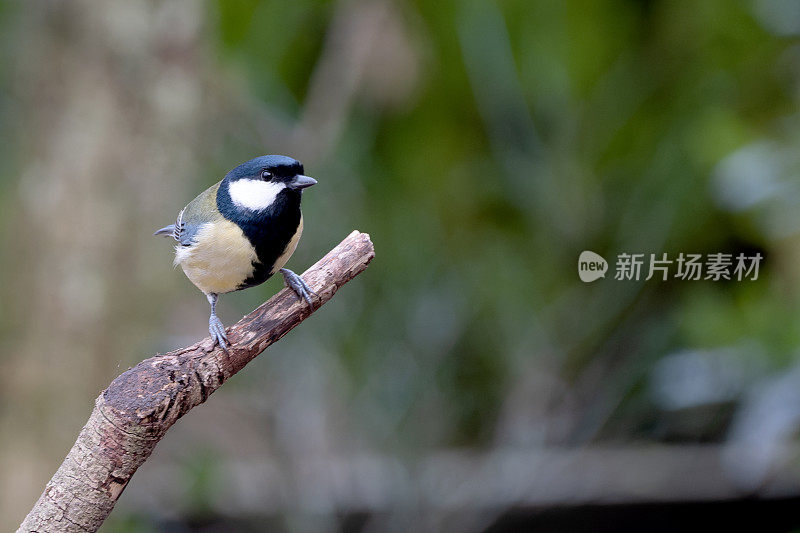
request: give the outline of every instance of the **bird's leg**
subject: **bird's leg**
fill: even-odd
[[[218,294],[214,293],[210,293],[206,295],[211,307],[211,312],[209,320],[209,330],[212,340],[219,344],[224,351],[227,351],[228,345],[228,340],[226,335],[224,326],[221,321],[217,316],[215,310],[218,297]]]
[[[319,296],[313,291],[312,291],[299,275],[288,269],[282,268],[280,271],[284,278],[285,284],[293,290],[297,294],[299,298],[305,299],[309,306],[313,308],[313,304],[310,295]]]

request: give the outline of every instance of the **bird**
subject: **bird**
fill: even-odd
[[[213,343],[227,352],[229,343],[224,326],[215,312],[219,295],[258,286],[279,271],[283,275],[285,284],[313,309],[311,295],[316,295],[301,277],[284,266],[295,251],[303,231],[301,204],[303,190],[316,184],[317,180],[305,175],[302,163],[290,157],[281,155],[264,155],[250,160],[230,170],[223,179],[201,193],[178,213],[176,222],[158,230],[153,234],[171,237],[176,240],[174,266],[180,265],[190,281],[206,295],[211,308],[209,330]]]

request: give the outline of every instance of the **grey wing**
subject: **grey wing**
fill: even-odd
[[[197,224],[185,221],[183,217],[185,208],[179,214],[175,224],[172,224],[156,231],[153,235],[165,235],[170,236],[177,241],[183,246],[189,246],[193,243],[193,239],[198,230],[200,224]]]
[[[175,228],[174,238],[179,242],[181,246],[191,246],[194,242],[194,238],[199,228],[202,224],[195,221],[185,220],[183,214],[184,216],[185,209],[179,213],[176,223]]]
[[[179,214],[175,224],[165,227],[155,233],[157,234],[170,235],[183,246],[192,246],[197,233],[202,226],[222,216],[216,207],[216,197],[220,184],[219,182],[204,191],[188,204]]]

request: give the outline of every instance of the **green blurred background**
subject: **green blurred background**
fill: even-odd
[[[195,195],[240,162],[268,152],[295,156],[320,183],[304,197],[305,233],[289,267],[300,273],[355,228],[371,234],[378,254],[371,266],[332,301],[176,425],[133,479],[103,531],[497,531],[535,525],[573,531],[603,530],[598,511],[637,527],[680,524],[684,503],[711,520],[739,520],[742,501],[764,502],[747,513],[798,528],[800,519],[786,518],[769,503],[800,503],[799,284],[800,264],[800,3],[787,0],[717,1],[491,1],[353,0],[339,1],[0,1],[0,526],[9,531],[21,521],[72,444],[100,391],[119,373],[149,355],[180,347],[206,335],[207,302],[172,264],[171,245],[150,236]],[[576,258],[591,249],[613,262],[619,253],[760,253],[765,257],[757,281],[579,281]],[[221,316],[228,325],[282,287],[278,279],[221,299]],[[630,517],[624,510],[637,504],[653,511]]]

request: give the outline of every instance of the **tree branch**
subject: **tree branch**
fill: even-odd
[[[118,376],[98,397],[90,417],[69,453],[20,527],[18,532],[94,532],[101,526],[134,473],[148,457],[169,428],[190,409],[202,403],[227,380],[270,345],[277,341],[311,314],[312,310],[289,289],[284,289],[229,329],[228,335],[231,345],[228,355],[212,345],[210,338],[185,348],[149,358]],[[338,289],[365,269],[374,256],[374,247],[368,235],[355,231],[302,275],[318,296],[314,299],[315,309],[332,298]]]

